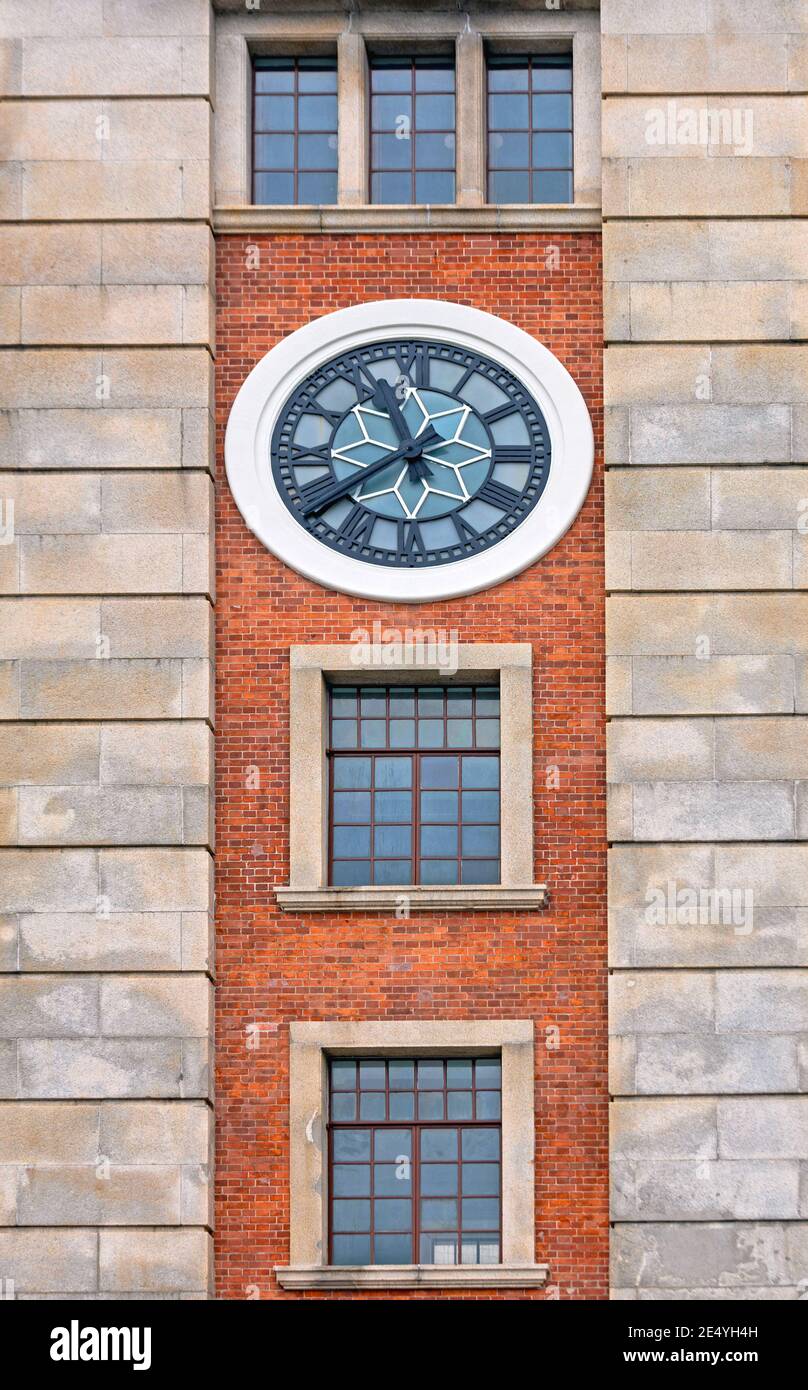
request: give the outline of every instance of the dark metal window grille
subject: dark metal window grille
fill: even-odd
[[[338,1265],[397,1264],[500,1264],[501,1260],[501,1058],[366,1058],[331,1058],[329,1062],[329,1263]]]
[[[416,687],[330,686],[327,753],[329,766],[329,883],[338,886],[417,884],[499,883],[500,874],[500,703],[498,686],[435,686]]]
[[[572,69],[571,55],[507,56],[489,55],[487,67],[488,172],[488,201],[492,203],[571,203],[573,199]]]
[[[257,204],[289,205],[294,204],[334,204],[337,200],[337,59],[325,57],[295,58],[255,57],[253,68],[253,201]]]
[[[370,182],[372,203],[390,204],[453,203],[455,198],[455,73],[452,59],[423,57],[395,58],[377,57],[370,60],[371,107],[370,116]]]

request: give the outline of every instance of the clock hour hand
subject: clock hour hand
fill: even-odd
[[[396,451],[381,458],[358,473],[331,483],[327,480],[319,479],[300,490],[305,515],[320,511],[326,506],[339,499],[383,471],[390,465],[400,460],[406,460],[412,463],[420,459],[422,449],[443,441],[437,431],[431,430],[416,441],[410,439]]]
[[[374,398],[374,405],[387,412],[397,436],[403,443],[411,438],[411,432],[403,416],[395,390],[388,381],[383,380],[378,382],[378,388]]]

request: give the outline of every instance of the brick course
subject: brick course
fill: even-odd
[[[271,1271],[288,1260],[288,1025],[291,1020],[533,1018],[536,1026],[536,1258],[550,1264],[550,1291],[456,1292],[446,1297],[593,1299],[607,1297],[607,1171],[604,626],[600,238],[596,234],[368,235],[223,236],[218,240],[217,485],[217,1265],[219,1298],[352,1297],[351,1293],[285,1294]],[[465,303],[509,319],[545,343],[573,374],[590,408],[597,440],[596,473],[587,501],[570,531],[542,561],[506,583],[467,598],[413,607],[368,602],[326,591],[283,566],[248,531],[226,486],[222,454],[223,429],[235,394],[252,367],[280,338],[321,314],[366,300],[422,296]],[[279,913],[272,885],[288,881],[288,646],[348,640],[352,630],[377,620],[388,626],[457,629],[459,641],[532,642],[534,653],[536,879],[551,886],[552,905],[541,913],[416,914],[411,920]],[[370,1298],[435,1297],[435,1293],[364,1294]],[[248,1047],[248,1028],[261,1023],[259,1047]]]

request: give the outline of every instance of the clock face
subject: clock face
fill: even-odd
[[[307,323],[276,344],[254,366],[233,401],[224,441],[229,487],[247,525],[262,544],[289,567],[326,589],[374,600],[415,604],[470,594],[510,579],[545,554],[573,523],[590,485],[594,455],[592,427],[582,394],[561,362],[532,336],[507,321],[471,307],[442,300],[404,299],[367,302],[340,309]]]
[[[404,570],[452,564],[497,546],[527,520],[545,490],[551,463],[550,436],[542,410],[520,380],[494,358],[449,342],[415,337],[397,337],[366,343],[323,362],[297,387],[280,410],[270,443],[271,465],[277,491],[296,522],[319,543],[361,563]]]

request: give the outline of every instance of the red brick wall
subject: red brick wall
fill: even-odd
[[[551,1267],[552,1298],[607,1297],[607,1168],[605,828],[601,322],[600,238],[593,235],[223,236],[218,243],[217,403],[219,430],[217,659],[217,1256],[219,1297],[286,1297],[271,1271],[288,1260],[288,1025],[291,1020],[533,1018],[536,1029],[536,1256]],[[408,296],[451,300],[502,315],[543,341],[572,372],[591,410],[597,441],[596,477],[584,508],[570,531],[547,556],[514,580],[473,596],[441,603],[396,608],[327,592],[284,567],[248,532],[227,489],[221,455],[222,434],[233,398],[252,366],[282,337],[320,314],[363,301]],[[542,913],[416,914],[411,919],[279,914],[272,887],[288,879],[288,645],[342,641],[377,618],[388,625],[457,628],[460,641],[531,641],[534,653],[536,879],[550,884],[553,904]],[[263,1024],[257,1050],[246,1046],[250,1024]],[[473,1297],[544,1298],[543,1291]],[[546,1031],[558,1028],[560,1046],[548,1049]]]

